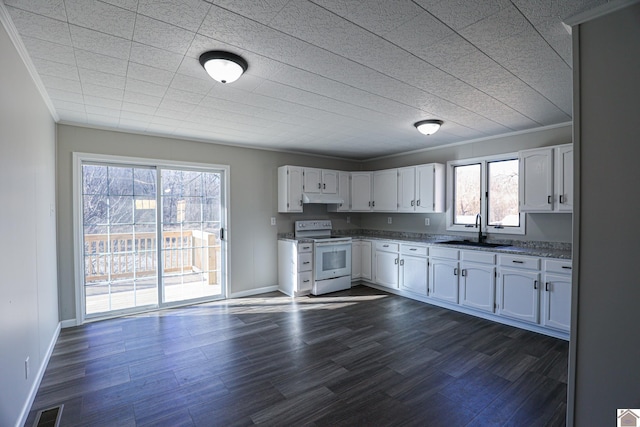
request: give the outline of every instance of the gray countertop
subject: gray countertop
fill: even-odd
[[[403,242],[424,244],[430,246],[438,246],[469,250],[486,251],[496,253],[501,253],[571,260],[572,255],[571,244],[566,243],[504,240],[489,240],[490,243],[498,243],[505,246],[491,247],[480,247],[464,245],[445,243],[444,242],[452,240],[468,240],[463,237],[446,235],[431,235],[414,233],[392,232],[372,230],[335,230],[333,235],[337,236],[351,237],[355,239],[378,240],[390,240]],[[278,236],[280,240],[296,240],[292,233],[282,233]],[[312,240],[305,239],[307,242]]]

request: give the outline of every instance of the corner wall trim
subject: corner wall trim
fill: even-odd
[[[243,291],[232,293],[229,296],[229,298],[238,298],[257,295],[259,294],[271,292],[278,291],[278,285],[274,285],[270,286]]]
[[[59,322],[50,341],[48,348],[38,369],[37,375],[33,383],[26,401],[22,409],[21,414],[16,424],[16,427],[24,426],[36,396],[45,372],[61,330],[61,322]]]
[[[67,319],[69,320],[64,320],[60,322],[61,328],[68,328],[78,326],[78,324],[76,319]]]

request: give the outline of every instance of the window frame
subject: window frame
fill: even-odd
[[[487,225],[488,219],[488,208],[489,204],[487,195],[489,182],[488,173],[488,163],[510,160],[519,160],[518,152],[480,157],[454,160],[447,162],[446,193],[446,231],[464,232],[478,234],[477,228],[454,223],[455,215],[455,192],[454,171],[456,166],[463,166],[476,164],[480,164],[481,170],[481,181],[480,185],[481,191],[481,196],[480,211],[482,218],[482,232],[486,234],[501,234],[526,235],[525,213],[519,211],[520,223],[519,227],[509,226],[500,227]]]

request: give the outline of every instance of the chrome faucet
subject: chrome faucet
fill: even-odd
[[[482,217],[480,213],[479,212],[476,216],[475,227],[478,228],[478,243],[483,243],[487,236],[483,236],[482,231]]]

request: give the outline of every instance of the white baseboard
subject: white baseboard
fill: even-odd
[[[67,319],[69,320],[64,320],[60,322],[61,326],[61,328],[68,328],[78,326],[76,319]]]
[[[16,427],[24,426],[36,396],[45,372],[61,330],[61,322],[59,322],[55,330],[41,364],[38,369],[37,375],[30,390],[28,398],[23,407],[18,421]]]
[[[271,286],[242,291],[229,294],[229,298],[238,298],[257,295],[259,294],[271,292],[278,291],[278,286],[276,285]]]

